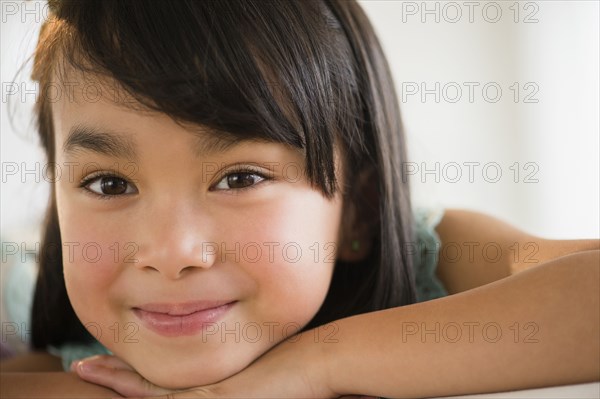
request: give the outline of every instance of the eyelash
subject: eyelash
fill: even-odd
[[[232,192],[229,194],[235,194],[256,188],[261,182],[273,180],[273,178],[261,172],[250,167],[245,166],[243,167],[235,167],[222,174],[216,184],[210,187],[209,191],[217,191]],[[118,194],[116,195],[100,194],[89,189],[88,186],[99,179],[110,177],[124,180],[129,185],[131,185],[127,178],[115,172],[95,172],[81,180],[78,187],[82,189],[87,193],[103,200],[111,200],[120,197],[127,196],[133,194]],[[247,187],[217,190],[213,188],[229,176],[236,174],[248,174],[260,177],[260,181]]]
[[[266,175],[260,171],[249,166],[233,166],[233,168],[229,170],[222,174],[215,185],[211,186],[210,191],[221,191],[228,192],[232,195],[238,194],[245,191],[254,189],[264,181],[271,181],[274,179],[271,177]],[[257,176],[260,178],[260,181],[256,183],[249,186],[236,189],[232,189],[218,190],[213,188],[229,176],[236,174],[247,174]]]
[[[114,195],[100,194],[89,189],[88,186],[98,180],[104,178],[115,178],[120,179],[124,181],[129,185],[131,185],[127,178],[115,172],[95,172],[81,180],[79,184],[79,188],[83,189],[86,193],[95,197],[102,200],[111,200],[120,197],[127,196],[133,194],[124,194]]]

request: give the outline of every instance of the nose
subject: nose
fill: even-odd
[[[140,270],[158,272],[168,279],[176,280],[182,278],[185,274],[210,268],[215,262],[216,258],[215,246],[210,240],[211,231],[209,219],[205,212],[184,211],[181,207],[173,206],[168,209],[149,211],[145,217],[145,222],[141,223],[140,241],[137,248],[138,252],[136,265]]]

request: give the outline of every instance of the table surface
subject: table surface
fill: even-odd
[[[528,399],[532,398],[539,399],[600,399],[600,382],[591,383],[533,389],[505,392],[482,394],[431,398],[434,399],[471,399],[478,398],[501,399]]]

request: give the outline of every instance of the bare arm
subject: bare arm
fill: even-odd
[[[553,240],[545,239],[528,234],[508,224],[488,215],[466,210],[452,209],[446,211],[436,230],[440,237],[442,244],[436,273],[450,294],[461,292],[493,282],[567,254],[593,249],[600,249],[600,240]]]
[[[46,352],[32,352],[6,359],[0,362],[0,372],[4,373],[7,372],[40,372],[63,371],[61,359]]]
[[[60,358],[45,352],[33,352],[7,359],[0,362],[0,398],[54,398],[58,397],[65,398],[110,398],[118,396],[113,390],[81,380],[76,374],[63,372]]]
[[[94,398],[98,399],[103,398],[113,398],[119,396],[116,392],[108,388],[86,382],[73,373],[57,372],[48,372],[44,373],[0,373],[0,398],[21,398],[25,399],[36,398],[71,398],[76,399]]]
[[[338,328],[337,343],[323,344],[330,385],[337,394],[357,392],[396,398],[409,398],[493,392],[596,381],[600,379],[600,341],[600,250],[591,250],[564,256],[493,283],[458,294],[430,301],[352,317],[336,321]]]

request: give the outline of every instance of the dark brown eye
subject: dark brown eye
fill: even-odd
[[[231,189],[239,189],[254,185],[256,181],[256,175],[248,173],[235,173],[227,176],[227,183]]]
[[[251,172],[235,172],[227,175],[213,188],[219,190],[236,190],[252,187],[266,178],[257,173]]]
[[[125,180],[115,177],[103,177],[100,181],[101,190],[103,194],[108,195],[120,195],[126,193],[127,189],[127,183]]]
[[[103,196],[115,196],[134,193],[135,191],[132,185],[122,178],[115,176],[99,176],[92,179],[84,186],[89,190],[96,194]]]

